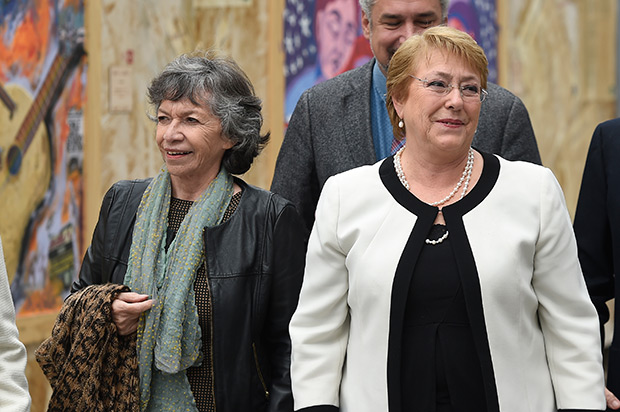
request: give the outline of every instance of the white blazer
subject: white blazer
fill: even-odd
[[[470,274],[462,282],[467,302],[477,302],[468,308],[474,340],[483,348],[479,353],[484,380],[491,411],[512,412],[553,412],[564,409],[605,410],[604,385],[597,314],[589,298],[580,269],[572,227],[560,186],[549,169],[524,162],[510,162],[493,155],[483,154],[485,164],[481,178],[466,197],[443,209],[459,271]],[[399,396],[399,344],[402,312],[405,304],[411,270],[438,209],[421,202],[400,185],[389,156],[385,161],[351,170],[330,178],[323,189],[316,213],[316,220],[309,242],[304,281],[298,306],[290,325],[292,344],[292,386],[296,409],[331,404],[346,412],[396,411],[394,398]]]
[[[0,239],[0,407],[0,411],[25,412],[30,411],[31,400],[25,375],[25,370],[27,359],[25,347],[18,339],[18,330],[15,323],[15,311],[10,291],[4,258],[1,241]]]

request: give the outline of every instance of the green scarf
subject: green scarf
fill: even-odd
[[[223,168],[198,200],[194,202],[181,224],[175,238],[166,252],[165,247],[171,191],[170,175],[164,166],[147,188],[142,197],[134,227],[128,266],[124,281],[134,292],[148,294],[154,301],[153,307],[140,317],[137,338],[137,349],[140,372],[141,410],[173,410],[196,411],[195,402],[185,373],[186,369],[201,362],[201,330],[199,325],[193,285],[198,268],[205,260],[202,234],[204,227],[215,226],[220,222],[233,194],[233,179]]]

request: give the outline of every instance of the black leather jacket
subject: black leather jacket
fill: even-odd
[[[203,236],[206,247],[208,277],[212,301],[212,345],[216,407],[218,412],[248,412],[252,411],[291,412],[293,407],[290,385],[290,340],[288,330],[289,320],[296,307],[303,276],[305,253],[305,228],[293,205],[280,197],[236,179],[236,183],[244,189],[239,205],[230,219],[218,226],[204,229]],[[91,244],[83,260],[79,278],[72,286],[72,292],[90,285],[110,282],[122,284],[126,270],[136,212],[143,193],[151,180],[118,181],[105,195]]]

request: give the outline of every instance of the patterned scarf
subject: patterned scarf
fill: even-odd
[[[205,260],[202,235],[204,227],[217,225],[221,220],[233,194],[233,179],[223,168],[198,200],[191,206],[170,246],[165,250],[171,191],[170,175],[164,166],[144,192],[138,211],[133,233],[128,266],[124,282],[135,292],[149,295],[154,301],[152,309],[142,314],[138,327],[137,346],[140,374],[141,410],[171,410],[196,411],[195,402],[185,373],[186,369],[201,362],[201,330],[199,325],[193,285],[198,267]]]

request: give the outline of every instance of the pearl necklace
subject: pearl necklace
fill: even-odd
[[[452,191],[444,198],[436,202],[430,203],[431,206],[438,206],[439,210],[441,214],[441,205],[443,205],[451,199],[458,191],[461,186],[463,187],[459,200],[465,196],[469,185],[473,168],[474,158],[474,151],[470,146],[468,153],[468,159],[462,174],[458,182]],[[410,186],[402,169],[401,159],[401,155],[405,147],[403,147],[394,155],[393,162],[395,170],[400,182],[409,192]],[[441,243],[449,236],[449,231],[446,231],[446,233],[436,240],[426,239],[426,243],[432,245]]]

